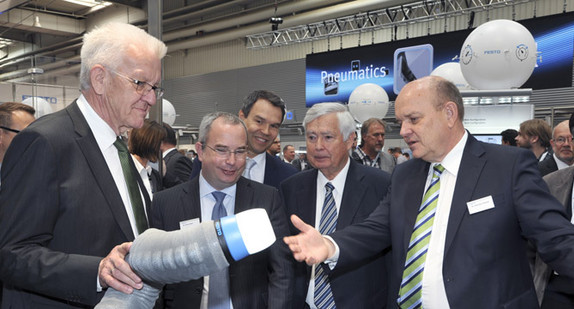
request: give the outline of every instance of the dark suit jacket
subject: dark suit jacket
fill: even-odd
[[[330,272],[329,277],[337,308],[381,308],[385,305],[387,290],[387,275],[382,252],[371,257],[366,258],[355,264]],[[380,170],[365,166],[351,160],[346,180],[337,223],[337,230],[341,230],[354,223],[361,222],[366,219],[384,197],[390,184],[390,175]],[[314,225],[316,217],[316,183],[318,170],[314,169],[301,172],[283,182],[281,186],[281,191],[286,207],[288,215],[295,214],[309,224]],[[303,263],[294,262],[296,269],[296,277],[293,308],[303,308],[307,306],[305,302],[311,274],[311,267]],[[291,234],[298,234],[297,230],[291,225]]]
[[[175,148],[167,154],[164,159],[166,166],[166,173],[164,179],[163,187],[168,188],[172,187],[176,185],[184,182],[190,179],[193,164],[191,160],[187,157],[178,152]]]
[[[444,283],[450,308],[538,308],[536,296],[526,252],[526,238],[535,244],[541,257],[561,273],[574,277],[574,228],[566,218],[563,207],[549,192],[537,169],[537,163],[532,152],[517,148],[482,143],[469,135],[459,169],[447,229],[443,268]],[[401,280],[408,243],[421,201],[430,164],[420,159],[413,159],[397,166],[392,177],[392,185],[385,202],[381,204],[363,224],[350,227],[333,235],[341,250],[337,268],[376,253],[392,244],[393,267],[390,276],[388,304],[394,309]],[[496,207],[470,215],[466,203],[491,195]]]
[[[291,308],[293,274],[290,251],[281,239],[288,234],[287,220],[282,202],[276,189],[241,177],[237,184],[235,204],[235,213],[254,208],[265,208],[270,218],[277,238],[275,243],[271,248],[241,260],[229,266],[230,285],[230,293],[234,309],[269,308]],[[180,229],[179,222],[201,217],[199,189],[199,176],[190,181],[160,192],[154,196],[151,221],[151,226],[168,231]],[[203,289],[203,278],[183,283],[166,286],[164,295],[166,308],[199,308]]]
[[[264,177],[264,184],[274,187],[278,189],[282,181],[298,172],[292,165],[284,162],[277,157],[272,156],[266,153],[266,163]],[[194,160],[194,167],[192,171],[192,178],[196,177],[200,172],[201,168],[201,164],[200,160]]]
[[[542,176],[544,176],[558,170],[558,167],[556,162],[552,153],[549,153],[545,158],[544,160],[538,163],[539,170]]]
[[[75,102],[65,109],[39,119],[15,137],[5,158],[2,169],[2,185],[0,197],[0,273],[5,284],[2,308],[84,308],[94,306],[104,294],[95,292],[99,262],[117,245],[134,239],[128,217],[118,190],[102,154],[86,121]]]

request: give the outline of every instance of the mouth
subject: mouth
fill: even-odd
[[[221,169],[222,173],[227,176],[234,176],[236,174],[237,170],[235,169],[231,170],[225,169]]]

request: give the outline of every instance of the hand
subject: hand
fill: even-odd
[[[334,255],[335,251],[335,246],[331,241],[325,238],[315,229],[311,226],[305,223],[295,215],[291,215],[291,220],[294,225],[301,233],[295,236],[287,237],[284,238],[284,242],[288,245],[294,256],[297,261],[305,261],[308,265],[312,265],[323,262],[328,258]]]
[[[134,289],[139,289],[143,288],[142,280],[135,274],[129,265],[124,259],[131,247],[132,243],[130,242],[126,242],[113,248],[111,252],[99,263],[98,276],[102,288],[106,288],[110,287],[127,294],[131,294]]]

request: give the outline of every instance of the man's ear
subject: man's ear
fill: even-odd
[[[449,126],[453,126],[458,120],[458,108],[455,102],[450,101],[445,103],[444,108]]]
[[[204,153],[203,150],[202,143],[198,142],[196,142],[195,147],[196,155],[197,153],[197,158],[201,161],[202,161]]]
[[[238,114],[238,115],[241,120],[245,120],[246,118],[246,117],[241,109]]]
[[[103,94],[105,87],[106,70],[105,69],[102,65],[97,64],[90,69],[90,76],[91,88],[92,86],[94,92],[99,95]]]

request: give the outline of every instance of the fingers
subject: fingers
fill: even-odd
[[[111,287],[126,294],[131,294],[134,289],[141,289],[143,286],[142,280],[135,274],[129,265],[124,259],[128,252],[131,246],[131,243],[124,243],[117,246],[100,262],[99,271],[98,269],[99,275],[100,283],[103,288]]]
[[[308,225],[296,215],[291,215],[291,221],[296,228],[300,231],[304,233],[310,229],[313,229],[313,227],[309,225]]]

